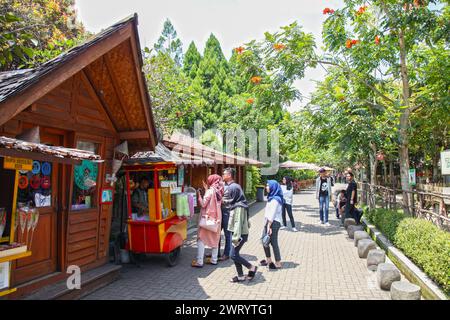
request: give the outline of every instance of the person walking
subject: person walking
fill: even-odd
[[[287,227],[286,218],[286,210],[287,212],[291,223],[292,229],[292,231],[296,232],[298,231],[295,226],[295,223],[292,211],[293,195],[293,190],[292,181],[290,177],[283,177],[281,188],[283,193],[284,202],[282,208],[282,216],[283,226],[279,229],[281,230],[285,229]]]
[[[281,259],[280,250],[278,242],[278,232],[281,226],[282,216],[281,218],[282,206],[284,202],[282,190],[278,182],[274,180],[267,180],[266,190],[268,194],[267,198],[267,202],[265,210],[265,221],[263,231],[263,239],[266,235],[270,235],[270,241],[267,246],[263,246],[266,259],[260,261],[260,265],[267,266],[272,270],[281,269]],[[274,253],[275,263],[272,261],[271,256],[270,248],[269,244],[271,245]]]
[[[346,196],[347,202],[345,208],[345,218],[354,218],[356,222],[357,221],[359,220],[357,216],[356,218],[354,213],[355,207],[356,202],[357,204],[357,185],[355,181],[354,180],[354,176],[352,172],[348,172],[346,176],[347,182],[348,183],[346,191]]]
[[[327,176],[326,171],[323,167],[319,171],[319,176],[316,180],[316,197],[319,201],[319,206],[320,220],[319,224],[325,224],[325,226],[330,226],[328,221],[329,209],[329,203],[332,195],[331,188],[331,178]]]
[[[254,266],[241,256],[240,252],[244,244],[248,241],[249,227],[248,204],[241,186],[234,181],[235,174],[235,170],[231,168],[226,168],[223,173],[223,179],[228,186],[223,199],[223,205],[228,209],[229,215],[227,229],[231,234],[231,258],[234,262],[237,272],[237,276],[233,277],[230,281],[235,283],[247,280],[251,280],[255,277],[257,270],[257,266]],[[250,270],[249,271],[247,277],[244,275],[243,266]]]
[[[208,218],[216,221],[218,226],[216,231],[212,231],[203,227],[199,226],[198,229],[197,243],[198,247],[197,252],[197,258],[192,261],[192,267],[203,268],[203,261],[205,250],[205,246],[212,248],[212,253],[211,257],[206,259],[206,263],[214,265],[217,265],[218,257],[218,248],[221,230],[220,227],[222,219],[221,209],[221,205],[224,192],[223,178],[216,174],[208,176],[207,183],[203,182],[203,184],[205,191],[204,197],[202,197],[200,191],[198,191],[198,202],[201,209],[200,214],[200,220],[203,218]]]

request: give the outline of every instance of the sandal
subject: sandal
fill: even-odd
[[[197,263],[197,260],[194,259],[191,264],[192,267],[198,268],[202,268],[204,266]]]
[[[280,268],[276,266],[272,261],[269,265],[269,269],[273,270],[277,270],[280,269]]]
[[[235,276],[229,281],[233,283],[243,282],[245,281],[245,277],[244,279],[239,279],[239,277],[237,276]]]
[[[255,276],[258,268],[259,267],[255,266],[255,270],[253,271],[249,271],[247,276],[247,280],[252,281]]]
[[[266,260],[264,260],[266,259],[262,260],[259,262],[261,266],[267,266],[268,264]]]
[[[212,262],[212,258],[210,257],[206,257],[204,262],[207,264],[213,265],[217,265],[218,264],[217,262],[215,263]]]

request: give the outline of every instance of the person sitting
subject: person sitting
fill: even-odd
[[[139,187],[134,190],[132,196],[132,200],[133,212],[137,212],[138,218],[143,218],[144,216],[149,214],[148,201],[148,193],[149,181],[147,177],[142,177],[139,182]]]

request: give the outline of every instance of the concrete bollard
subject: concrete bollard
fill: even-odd
[[[390,291],[392,300],[420,300],[421,296],[421,291],[420,287],[414,284],[404,281],[396,281],[392,283]]]
[[[356,225],[356,221],[352,218],[346,218],[344,221],[344,225],[345,229],[349,228],[347,227],[351,225]]]
[[[364,239],[370,239],[370,236],[367,232],[363,231],[355,231],[354,234],[354,241],[355,247],[357,247],[359,240]]]
[[[367,265],[368,269],[372,271],[376,271],[378,266],[380,263],[384,263],[386,259],[386,255],[384,251],[380,249],[372,249],[374,250],[370,250],[367,256]]]
[[[367,258],[369,251],[377,248],[377,246],[375,242],[371,239],[361,239],[358,243],[358,254],[360,258]]]
[[[378,265],[377,272],[377,281],[380,288],[384,290],[390,290],[392,283],[396,281],[400,281],[401,280],[401,276],[400,271],[392,264],[386,263],[382,263]]]
[[[347,229],[348,235],[350,239],[354,239],[354,233],[357,231],[364,231],[364,227],[361,225],[349,225]]]

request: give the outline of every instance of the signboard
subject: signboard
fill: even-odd
[[[412,186],[416,185],[416,169],[409,169],[409,185],[413,185]]]
[[[4,160],[4,169],[18,170],[31,171],[33,168],[33,160],[29,159],[17,158],[9,157],[5,157]]]
[[[169,180],[163,180],[165,181],[161,181],[161,188],[170,188],[170,193],[173,194],[181,193],[181,187],[178,187],[177,185],[177,181]]]
[[[442,152],[441,153],[441,167],[442,175],[450,175],[450,150],[446,150]]]

